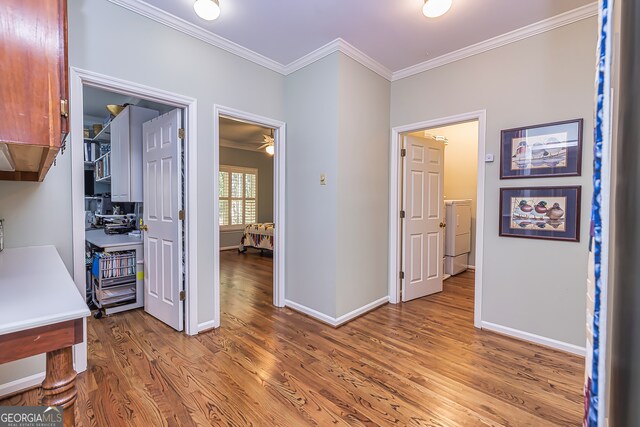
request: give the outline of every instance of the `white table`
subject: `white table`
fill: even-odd
[[[43,389],[43,404],[49,406],[64,406],[64,426],[75,425],[74,407],[77,395],[76,382],[76,373],[73,369],[72,346],[83,341],[83,318],[90,315],[90,311],[67,270],[54,246],[39,246],[10,249],[0,252],[0,364],[46,352],[46,375],[42,385]]]
[[[97,229],[93,230],[87,230],[85,233],[85,240],[95,246],[102,248],[117,248],[142,245],[143,241],[141,237],[137,237],[126,234],[106,234],[103,229]]]

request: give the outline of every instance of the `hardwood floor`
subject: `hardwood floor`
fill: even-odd
[[[288,309],[275,309],[271,304],[272,259],[254,254],[240,255],[230,250],[222,253],[222,328],[192,338],[173,331],[140,310],[89,321],[89,370],[78,377],[77,419],[81,425],[113,426],[124,425],[147,426],[245,425],[268,426],[338,425],[493,426],[581,425],[583,362],[582,358],[472,328],[473,274],[468,272],[446,281],[444,293],[399,305],[386,305],[336,330]],[[40,391],[34,390],[0,402],[0,404],[36,404]]]

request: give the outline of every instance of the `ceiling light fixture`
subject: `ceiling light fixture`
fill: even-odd
[[[220,8],[218,0],[196,0],[193,7],[197,15],[201,18],[208,21],[212,21],[218,18],[220,14]]]
[[[427,131],[424,131],[424,136],[427,138],[431,138],[437,141],[444,142],[446,146],[447,145],[449,144],[449,141],[447,137],[442,135],[436,135],[432,134]]]
[[[273,129],[270,129],[270,135],[263,135],[264,141],[263,139],[264,144],[257,148],[260,150],[265,149],[266,153],[270,155],[274,155],[275,152],[274,143],[275,142]]]
[[[435,18],[443,15],[450,9],[452,4],[452,0],[425,0],[422,11],[425,16],[429,18]]]

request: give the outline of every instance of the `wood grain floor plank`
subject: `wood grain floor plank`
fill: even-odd
[[[399,305],[386,305],[337,329],[295,312],[272,306],[272,258],[252,252],[241,256],[232,250],[221,253],[222,328],[191,337],[176,332],[139,309],[88,322],[89,369],[78,376],[77,422],[83,426],[309,426],[348,425],[375,426],[576,426],[581,425],[583,358],[473,328],[474,276],[470,271],[446,280],[444,292]],[[37,389],[0,401],[0,405],[36,404],[42,393]]]

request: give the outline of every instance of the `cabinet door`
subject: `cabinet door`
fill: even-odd
[[[143,202],[143,123],[159,116],[158,111],[135,106],[130,106],[130,116],[129,120],[130,132],[130,180],[130,202]]]
[[[12,177],[5,172],[0,179],[42,180],[61,145],[62,137],[67,131],[67,118],[62,115],[61,100],[67,100],[66,0],[0,0],[0,59],[0,100],[0,142],[6,142],[15,163],[16,175]]]
[[[129,124],[130,108],[126,108],[111,122],[111,180],[112,202],[130,202],[130,175],[131,171],[130,164],[130,128]]]

